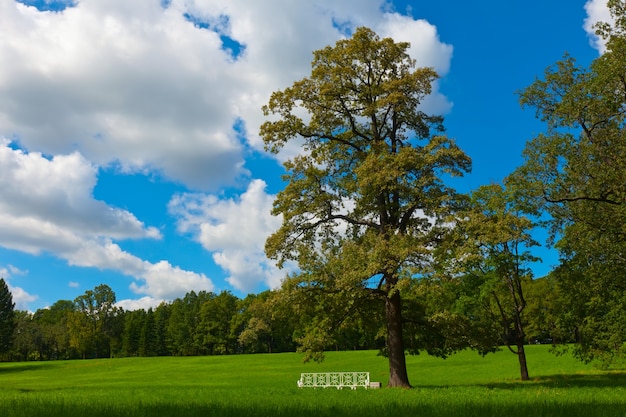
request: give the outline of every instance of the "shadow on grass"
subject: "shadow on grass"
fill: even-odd
[[[55,364],[51,362],[23,362],[16,364],[12,363],[8,363],[0,364],[0,375],[4,374],[17,373],[31,371],[36,371],[55,367]]]
[[[230,417],[335,417],[348,416],[371,417],[460,417],[521,417],[538,416],[561,417],[624,417],[624,410],[618,406],[599,407],[595,404],[543,404],[539,405],[519,404],[496,405],[486,404],[419,404],[407,405],[389,404],[340,406],[321,403],[292,407],[252,406],[244,404],[179,406],[167,405],[121,408],[117,407],[93,406],[88,408],[68,405],[43,405],[11,408],[5,416],[10,417],[71,417],[75,416],[106,417]]]
[[[518,389],[535,388],[539,386],[549,388],[607,388],[626,387],[626,371],[613,371],[599,374],[561,374],[535,377],[528,381],[516,381],[484,384],[479,385],[487,388],[508,389]]]

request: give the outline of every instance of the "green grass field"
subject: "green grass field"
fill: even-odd
[[[373,381],[387,382],[387,361],[372,351],[328,353],[325,363],[303,363],[299,354],[250,355],[179,358],[166,357],[0,364],[0,417],[62,417],[75,416],[98,417],[171,416],[189,417],[202,416],[334,417],[339,416],[377,417],[390,416],[478,416],[534,417],[543,416],[626,417],[626,371],[600,371],[566,356],[554,357],[545,346],[529,346],[528,359],[532,382],[518,382],[517,358],[506,350],[483,358],[473,352],[463,352],[444,360],[423,355],[408,357],[409,376],[414,389],[349,390],[323,389],[298,389],[296,383],[300,372],[351,371],[369,371]]]

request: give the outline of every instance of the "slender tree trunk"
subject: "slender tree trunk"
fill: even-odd
[[[517,345],[517,352],[519,361],[520,369],[521,380],[525,381],[529,381],[529,376],[524,347],[523,340],[518,340]]]
[[[529,376],[526,358],[524,346],[525,334],[521,317],[521,312],[522,311],[518,310],[515,316],[515,336],[517,349],[517,353],[520,367],[520,372],[521,380],[525,381],[529,380]]]
[[[522,313],[526,306],[526,302],[524,298],[518,272],[514,277],[518,278],[514,281],[509,279],[509,288],[513,301],[514,299],[515,309],[514,323],[515,329],[515,337],[517,349],[517,353],[520,367],[520,375],[522,381],[529,381],[529,376],[524,346],[524,342],[526,337],[524,330],[522,318]]]
[[[410,388],[406,366],[405,354],[402,330],[401,299],[399,292],[394,292],[394,294],[386,298],[387,341],[388,354],[390,374],[389,377],[389,387],[399,387]]]

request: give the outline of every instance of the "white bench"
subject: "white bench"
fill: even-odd
[[[302,373],[300,378],[297,382],[299,388],[327,388],[331,387],[339,389],[346,387],[350,388],[354,390],[358,387],[370,388],[370,379],[369,372],[328,372],[326,373]],[[380,387],[379,383],[377,387]]]

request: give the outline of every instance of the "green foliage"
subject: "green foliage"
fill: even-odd
[[[545,71],[544,77],[521,92],[521,104],[536,109],[537,116],[547,124],[547,131],[529,142],[524,152],[526,160],[512,178],[525,191],[524,199],[539,209],[544,209],[549,216],[553,237],[561,254],[561,265],[554,275],[561,297],[557,303],[561,307],[558,333],[573,333],[578,343],[577,353],[584,360],[601,359],[605,362],[625,356],[626,326],[623,321],[626,286],[622,277],[626,267],[626,81],[626,15],[623,1],[611,0],[607,3],[616,24],[599,23],[597,33],[607,41],[607,51],[585,68],[578,66],[573,58],[568,56]]]
[[[236,316],[234,320],[243,324],[233,326],[232,330],[237,333],[238,341],[246,353],[255,352],[267,353],[280,352],[291,352],[296,349],[293,340],[296,324],[298,317],[294,315],[291,306],[285,305],[274,291],[266,291],[259,294],[252,294],[240,301],[240,314]]]
[[[623,367],[626,356],[626,285],[621,277],[626,273],[623,263],[611,262],[610,255],[600,261],[580,254],[562,263],[552,274],[557,283],[559,297],[557,306],[559,320],[557,330],[578,342],[574,350],[575,355],[586,362],[594,361],[604,367]]]
[[[482,322],[488,330],[482,342],[491,342],[492,349],[499,344],[504,344],[519,357],[521,378],[525,380],[529,379],[524,350],[524,346],[527,341],[525,329],[524,313],[527,303],[524,288],[531,279],[530,263],[538,259],[531,254],[531,248],[539,244],[530,236],[535,224],[518,206],[515,197],[515,187],[494,184],[480,187],[472,193],[470,204],[463,217],[458,220],[455,227],[456,239],[443,249],[447,252],[447,256],[441,256],[445,261],[441,266],[441,270],[462,282],[467,291],[462,302],[466,303],[465,313],[474,321]],[[499,340],[488,337],[497,327],[501,336]],[[488,344],[482,348],[488,351]]]
[[[266,241],[266,254],[283,265],[287,261],[296,261],[302,273],[289,279],[284,288],[311,292],[307,315],[311,320],[300,339],[304,350],[315,354],[330,342],[345,323],[369,313],[371,318],[379,318],[383,307],[392,385],[409,386],[404,364],[402,290],[414,276],[428,268],[431,253],[445,232],[445,218],[455,211],[460,197],[441,180],[445,175],[461,175],[470,169],[470,160],[452,140],[443,135],[442,117],[424,114],[420,106],[438,75],[430,68],[417,68],[407,52],[408,43],[396,43],[390,38],[381,39],[368,28],[358,28],[352,37],[315,52],[310,77],[302,79],[283,91],[274,92],[263,110],[271,119],[261,126],[260,133],[268,150],[278,152],[290,142],[302,143],[303,153],[285,162],[287,187],[275,199],[273,213],[283,217],[282,227]],[[301,302],[310,296],[296,295]]]
[[[115,294],[109,286],[102,284],[74,299],[75,310],[68,314],[67,322],[70,339],[70,347],[77,349],[81,354],[83,358],[90,357],[103,357],[112,356],[114,349],[119,343],[117,336],[121,333],[120,324],[123,328],[122,322],[118,319],[122,309],[115,307],[116,298]]]
[[[197,295],[193,290],[185,295],[184,299],[177,299],[173,301],[170,307],[168,324],[167,329],[167,338],[168,348],[173,355],[178,356],[199,355],[204,351],[203,342],[203,335],[196,331],[200,320],[200,309],[203,303],[208,300],[214,295],[201,290]]]
[[[555,281],[551,276],[542,278],[536,278],[529,281],[523,282],[523,290],[527,301],[527,305],[524,316],[525,320],[525,331],[528,343],[553,343],[558,344],[575,342],[571,334],[562,334],[558,328],[559,322],[558,313],[563,307],[559,301],[559,296]]]
[[[9,290],[8,286],[3,278],[0,278],[0,354],[6,353],[11,348],[13,335],[16,325],[14,309],[15,305],[13,301],[11,292]]]
[[[38,360],[47,360],[68,359],[76,357],[76,352],[70,346],[70,338],[68,324],[68,319],[71,312],[75,311],[75,306],[73,302],[69,300],[61,300],[56,302],[48,308],[37,310],[33,315],[27,314],[22,317],[21,324],[24,328],[24,331],[20,333],[20,343],[17,347],[18,355],[17,360],[27,360],[34,357]]]
[[[11,343],[8,358],[13,361],[48,360],[91,358],[106,356],[122,357],[175,355],[180,356],[267,352],[282,352],[295,350],[292,338],[294,331],[295,319],[285,307],[278,308],[269,291],[240,300],[229,292],[215,294],[211,292],[189,293],[182,299],[177,299],[170,303],[161,303],[156,309],[125,311],[112,305],[115,295],[107,285],[101,285],[77,298],[77,302],[62,299],[48,308],[39,310],[33,314],[22,311],[15,312],[16,334]]]
[[[147,348],[147,343],[150,338],[149,336],[148,322],[147,318],[149,313],[142,309],[134,311],[126,312],[124,315],[124,329],[122,337],[122,356],[155,356],[148,354],[151,349]]]
[[[238,299],[228,291],[223,291],[218,295],[211,298],[203,303],[200,309],[200,322],[197,332],[203,336],[202,345],[212,354],[223,354],[234,353],[237,347],[237,339],[231,330],[231,323],[234,317],[237,313],[237,303]]]

